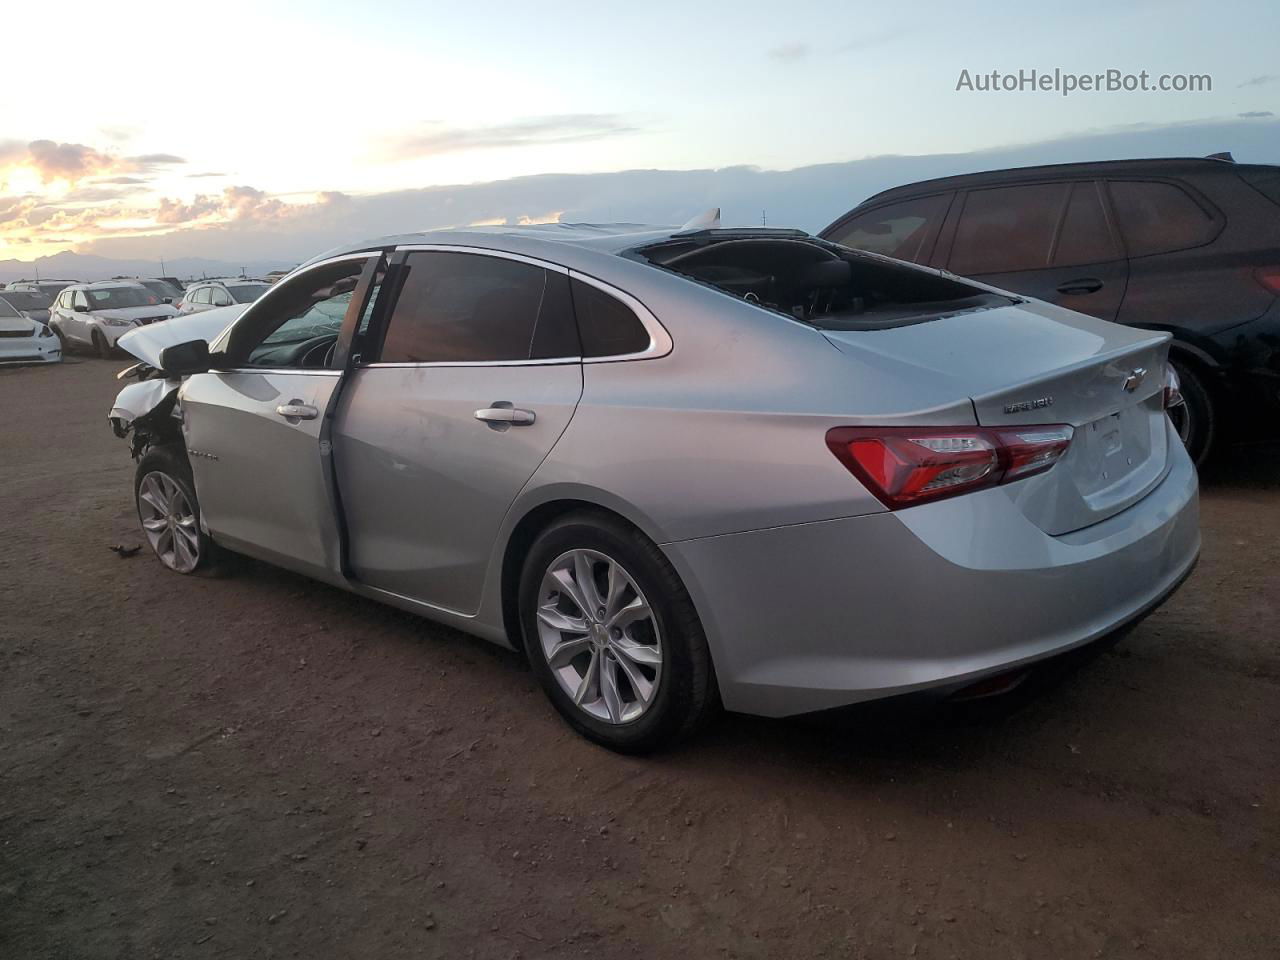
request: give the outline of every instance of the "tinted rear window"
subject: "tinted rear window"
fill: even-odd
[[[1081,182],[1073,185],[1070,198],[1059,234],[1052,262],[1054,267],[1066,267],[1114,260],[1119,256],[1110,233],[1096,182]]]
[[[650,346],[650,338],[643,325],[632,310],[616,298],[589,284],[576,279],[572,283],[573,302],[577,318],[582,347],[582,356],[587,357],[618,356],[641,352]]]
[[[1217,224],[1213,217],[1182,189],[1170,183],[1139,181],[1110,181],[1109,186],[1114,209],[1129,257],[1138,257],[1191,248],[1209,242],[1217,234]]]
[[[1043,268],[1048,265],[1051,247],[1070,185],[1066,183],[1021,185],[972,191],[966,197],[952,248],[948,269],[963,275],[981,275]]]
[[[412,363],[520,361],[554,356],[576,356],[576,343],[571,343],[572,321],[564,276],[527,263],[494,256],[428,251],[411,253],[402,268],[406,273],[389,321],[380,358],[382,362]],[[538,331],[545,321],[546,332]]]

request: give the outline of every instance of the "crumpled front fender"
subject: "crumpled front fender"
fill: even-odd
[[[172,380],[154,379],[127,384],[118,394],[109,414],[109,421],[117,436],[124,437],[137,419],[150,413],[166,401],[179,389],[180,383]]]

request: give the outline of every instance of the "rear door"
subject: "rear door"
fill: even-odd
[[[344,323],[354,324],[375,285],[382,254],[375,252],[345,256],[310,267],[256,302],[211,346],[217,368],[188,378],[180,392],[184,434],[204,521],[215,538],[230,547],[324,579],[337,579],[340,563],[337,510],[326,437],[326,412],[341,382],[343,362],[339,341]]]
[[[356,579],[371,587],[467,615],[478,609],[485,572],[503,516],[568,425],[582,392],[582,369],[566,270],[558,266],[517,256],[475,250],[417,247],[404,249],[392,264],[373,326],[344,388],[334,427],[334,458],[348,534],[350,570]]]
[[[1091,180],[1030,183],[971,190],[960,199],[960,210],[944,263],[950,272],[1108,320],[1115,320],[1125,293],[1129,271],[1097,182]]]

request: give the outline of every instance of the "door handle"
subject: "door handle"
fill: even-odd
[[[476,410],[474,414],[476,419],[492,424],[503,424],[513,426],[529,425],[534,423],[537,415],[531,410],[518,409],[508,405],[504,406],[495,405],[491,407]]]
[[[305,404],[298,400],[294,400],[288,403],[277,406],[276,413],[292,422],[315,419],[320,414],[316,407]]]
[[[1059,293],[1070,295],[1090,294],[1099,290],[1105,285],[1101,279],[1085,277],[1063,282],[1056,288]]]

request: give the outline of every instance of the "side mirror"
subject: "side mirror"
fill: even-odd
[[[201,339],[189,341],[165,348],[161,351],[160,358],[161,371],[168,377],[179,377],[206,372],[210,369],[210,355],[207,341]]]
[[[164,297],[162,300],[163,304],[170,305],[174,302],[172,297]]]
[[[75,304],[72,308],[74,312],[81,313],[85,313],[89,312],[89,307],[85,304]]]

